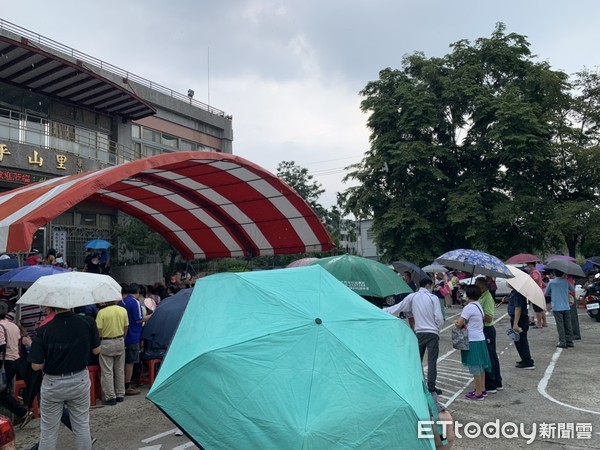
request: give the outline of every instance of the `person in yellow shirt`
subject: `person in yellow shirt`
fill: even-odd
[[[127,312],[125,309],[117,305],[119,299],[99,311],[96,320],[96,322],[101,340],[101,346],[99,358],[101,373],[101,386],[105,397],[104,404],[109,405],[114,405],[118,402],[122,402],[125,395],[125,377],[124,373],[125,365],[125,350],[124,337],[127,333],[129,324]]]

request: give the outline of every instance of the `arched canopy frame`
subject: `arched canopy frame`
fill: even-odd
[[[147,158],[91,172],[55,178],[0,194],[0,252],[29,252],[33,236],[37,229],[84,200],[96,202],[116,208],[138,219],[160,234],[187,260],[242,256],[257,256],[328,251],[334,247],[333,241],[314,212],[302,198],[279,178],[255,164],[240,157],[226,154],[209,152],[176,152]]]

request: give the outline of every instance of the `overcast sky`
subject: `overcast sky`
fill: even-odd
[[[94,2],[18,0],[2,2],[1,18],[183,93],[192,88],[198,101],[209,103],[233,116],[234,153],[252,161],[273,172],[280,161],[291,160],[308,169],[326,190],[320,201],[326,206],[334,205],[336,193],[347,188],[341,181],[344,175],[343,167],[358,161],[369,146],[369,131],[365,128],[366,116],[359,111],[359,92],[369,81],[377,79],[379,70],[388,67],[399,68],[402,56],[419,50],[432,57],[447,54],[449,44],[462,39],[472,40],[492,33],[496,22],[506,22],[507,30],[528,36],[532,51],[555,68],[572,73],[584,67],[595,68],[599,65],[600,1],[506,0],[502,2],[454,0],[373,0],[367,1],[337,0],[224,0],[220,1],[190,0],[106,0]]]

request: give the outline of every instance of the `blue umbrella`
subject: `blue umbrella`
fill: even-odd
[[[48,265],[33,265],[31,266],[24,266],[9,271],[0,276],[0,286],[4,287],[23,288],[29,288],[35,281],[44,276],[48,276],[68,272],[68,270],[58,266]]]
[[[166,348],[170,343],[186,308],[193,289],[182,289],[174,295],[166,298],[160,302],[143,329],[142,338],[150,341],[150,347],[157,348]]]
[[[597,270],[598,269],[597,264],[592,261],[588,260],[583,264],[582,263],[581,267],[584,272],[592,272]]]
[[[447,252],[434,260],[439,264],[459,270],[475,274],[479,274],[487,276],[506,278],[512,278],[513,276],[509,269],[501,260],[494,256],[477,250],[465,249],[458,249]]]
[[[107,249],[113,246],[112,245],[111,243],[105,240],[101,239],[93,239],[95,240],[88,241],[84,246],[85,248],[96,249]]]

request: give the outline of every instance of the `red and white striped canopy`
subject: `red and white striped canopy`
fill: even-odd
[[[33,235],[37,229],[84,200],[90,200],[114,207],[137,218],[162,235],[185,259],[269,255],[327,251],[334,247],[332,240],[314,212],[300,196],[276,176],[243,158],[226,154],[205,152],[176,152],[148,158],[91,172],[56,178],[10,191],[0,195],[0,252],[29,252]]]

